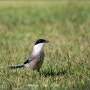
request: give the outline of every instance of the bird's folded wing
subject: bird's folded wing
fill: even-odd
[[[34,59],[30,57],[23,63],[26,64],[32,61]]]

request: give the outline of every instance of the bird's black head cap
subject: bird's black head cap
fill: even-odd
[[[35,44],[35,45],[41,43],[45,43],[50,42],[48,40],[40,39],[38,39]]]

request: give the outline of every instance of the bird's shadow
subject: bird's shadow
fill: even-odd
[[[65,75],[67,72],[67,70],[63,70],[59,71],[56,72],[51,70],[52,71],[45,71],[47,70],[40,72],[40,75],[42,75],[46,77],[52,76],[51,77],[62,75]]]

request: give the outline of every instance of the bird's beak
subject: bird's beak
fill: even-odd
[[[50,41],[46,40],[45,43],[48,43]]]

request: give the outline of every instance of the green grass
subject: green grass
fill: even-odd
[[[44,63],[41,68],[41,77],[38,72],[34,71],[33,77],[31,72],[32,71],[25,68],[17,69],[8,69],[0,68],[0,89],[3,90],[90,90],[90,3],[88,2],[62,2],[56,1],[58,2],[52,1],[53,2],[43,1],[25,1],[27,2],[22,1],[18,2],[4,1],[5,2],[0,2],[0,67],[6,67],[15,64],[20,64],[24,62],[30,54],[32,50],[33,46],[35,42],[38,38],[42,38],[46,39],[50,41],[45,47],[45,59]]]

